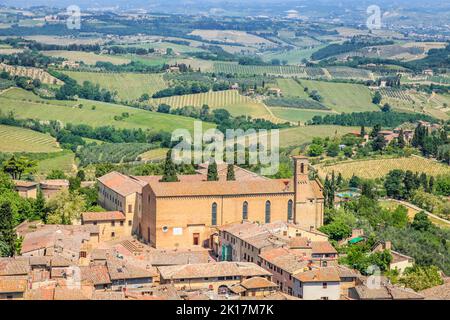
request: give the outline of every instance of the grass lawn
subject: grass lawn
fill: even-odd
[[[161,130],[171,132],[176,129],[181,128],[192,130],[195,119],[191,118],[148,111],[140,109],[119,105],[88,100],[80,99],[77,101],[68,101],[46,100],[42,99],[30,92],[20,89],[15,88],[0,95],[0,110],[5,114],[12,110],[17,118],[28,118],[44,120],[59,120],[64,123],[85,124],[95,127],[110,125],[120,128],[136,129],[141,128],[144,130],[159,131]],[[114,120],[114,116],[119,116],[126,111],[130,116],[120,121]],[[212,123],[203,123],[203,127],[207,129],[215,126]],[[91,109],[95,105],[95,110]],[[80,103],[83,107],[79,108]]]
[[[340,113],[344,112],[349,113],[354,112],[379,111],[379,108],[371,102],[372,98],[371,93],[368,88],[363,85],[356,84],[338,83],[309,80],[300,80],[301,86],[304,87],[308,87],[309,91],[317,90],[319,94],[323,97],[322,103],[334,110]]]
[[[280,130],[280,147],[299,146],[303,144],[311,142],[314,137],[322,137],[324,138],[330,136],[332,137],[337,136],[341,136],[359,129],[355,127],[347,127],[331,125],[319,125],[315,126],[304,126],[296,127]]]
[[[304,91],[304,87],[299,84],[298,82],[293,79],[277,79],[277,85],[281,90],[283,95],[285,96],[289,96],[305,98],[305,99],[309,98],[308,94]]]
[[[162,74],[149,74],[127,73],[107,73],[85,72],[78,72],[66,71],[65,73],[76,80],[80,85],[85,81],[89,81],[93,83],[99,84],[101,88],[107,89],[113,92],[117,91],[119,98],[123,100],[131,100],[138,99],[142,94],[146,93],[151,96],[154,93],[167,87],[166,83],[164,82]]]
[[[423,172],[429,175],[437,176],[438,175],[450,172],[449,166],[440,163],[432,160],[416,156],[409,157],[386,159],[363,160],[347,161],[331,165],[318,165],[319,173],[322,175],[331,174],[333,170],[336,173],[341,173],[343,177],[347,179],[351,178],[353,174],[361,178],[374,179],[383,177],[390,171],[395,169],[410,170],[413,172]]]

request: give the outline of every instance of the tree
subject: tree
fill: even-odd
[[[381,126],[379,124],[375,124],[370,134],[371,139],[372,138],[376,138],[381,130]]]
[[[67,177],[63,171],[59,169],[52,169],[48,175],[47,175],[46,179],[66,179]]]
[[[420,266],[416,265],[411,268],[407,268],[404,272],[403,276],[399,280],[400,283],[416,291],[420,291],[429,288],[443,284],[444,282],[440,275],[439,270],[436,266]]]
[[[360,137],[363,138],[364,138],[365,134],[366,135],[365,127],[366,126],[362,125],[360,131]]]
[[[319,155],[323,154],[324,150],[323,146],[318,144],[311,144],[308,149],[308,155],[313,157],[317,156],[321,156]]]
[[[395,199],[402,199],[404,198],[404,194],[405,192],[403,183],[404,173],[402,170],[395,169],[395,170],[390,171],[386,177],[384,184],[384,187],[386,191],[387,196],[391,197]]]
[[[52,224],[63,224],[67,225],[72,224],[76,220],[80,218],[82,212],[85,210],[86,204],[84,196],[83,196],[77,192],[70,192],[67,190],[63,190],[56,195],[48,201],[48,206],[50,213],[47,219],[47,223]]]
[[[44,196],[42,190],[38,189],[37,196],[32,206],[33,210],[35,216],[38,217],[45,223],[47,218],[47,214],[48,212],[46,206],[46,201]]]
[[[0,256],[12,257],[16,252],[16,246],[17,236],[14,230],[13,213],[10,202],[6,202],[0,205],[0,240],[3,244],[3,246],[0,250]]]
[[[327,155],[331,157],[336,157],[339,153],[339,144],[337,143],[329,143],[327,147]]]
[[[406,146],[406,142],[404,136],[403,129],[400,129],[399,135],[397,139],[397,143],[398,147],[402,149]]]
[[[166,155],[166,159],[165,159],[163,176],[161,180],[159,181],[164,182],[178,182],[177,173],[175,165],[172,159],[172,151],[170,148]]]
[[[216,165],[215,159],[211,159],[209,162],[207,174],[207,181],[217,181],[219,180],[217,168],[217,163]]]
[[[428,231],[433,226],[432,223],[428,217],[428,215],[423,211],[421,211],[415,215],[413,221],[411,225],[412,228],[419,231]]]
[[[227,181],[232,181],[236,180],[235,178],[234,165],[232,164],[228,164],[227,169]]]
[[[372,149],[375,151],[382,151],[385,147],[387,142],[386,141],[383,135],[379,134],[378,134],[372,142]]]
[[[377,104],[377,105],[381,102],[382,98],[382,96],[380,92],[378,90],[374,95],[372,99],[372,103]]]
[[[19,157],[18,159],[13,155],[10,159],[6,161],[3,167],[3,171],[9,174],[15,180],[20,180],[24,174],[30,174],[35,172],[37,165],[36,161],[27,159],[26,157]]]
[[[85,171],[83,170],[79,170],[77,173],[76,177],[80,179],[80,181],[85,181],[86,179]]]
[[[349,181],[349,187],[354,188],[359,188],[359,187],[361,184],[361,179],[355,175],[353,174],[350,180]]]

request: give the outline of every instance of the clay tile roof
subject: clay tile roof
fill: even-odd
[[[92,266],[80,267],[81,275],[81,280],[86,281],[94,285],[100,285],[109,284],[112,282],[111,281],[107,267],[103,265],[96,265]]]
[[[271,288],[276,288],[279,286],[278,285],[267,279],[262,277],[252,277],[252,278],[242,281],[241,286],[247,289],[252,289]]]
[[[293,251],[286,248],[274,248],[276,249],[267,250],[263,252],[259,255],[261,258],[274,265],[282,269],[287,272],[291,273],[295,273],[301,271],[303,271],[308,268],[309,261],[304,259],[302,256],[297,254]]]
[[[82,219],[84,222],[97,221],[104,221],[121,220],[125,220],[125,216],[122,212],[118,211],[108,211],[104,212],[83,212],[82,215]]]
[[[153,181],[149,182],[150,187],[157,197],[186,196],[206,196],[217,195],[256,194],[274,194],[293,193],[293,183],[287,183],[291,180],[281,179],[274,179],[276,180],[258,181],[249,181],[245,183],[238,181],[213,181],[189,182],[178,181],[180,182],[167,182]]]
[[[19,180],[15,180],[13,181],[16,187],[23,187],[28,188],[37,186],[37,183],[35,182]]]
[[[420,294],[424,296],[426,300],[450,300],[450,278],[447,278],[444,283],[444,284],[420,291]]]
[[[40,185],[44,187],[48,187],[50,188],[55,187],[53,188],[69,187],[69,181],[66,179],[53,179],[49,180],[44,180],[40,182]]]
[[[323,267],[325,268],[321,268],[296,274],[294,277],[302,282],[340,282],[340,277],[338,272],[336,268],[334,267]]]
[[[30,269],[29,260],[27,259],[5,258],[0,258],[0,276],[8,276],[27,275]]]
[[[54,293],[54,300],[89,300],[90,296],[90,290],[83,290],[83,286],[79,289],[74,289],[66,287],[56,287]]]
[[[309,241],[307,237],[293,237],[288,240],[288,246],[291,248],[311,248],[311,242]]]
[[[190,279],[212,277],[239,276],[243,276],[247,277],[254,276],[269,276],[272,274],[254,263],[242,262],[217,262],[213,263],[191,264],[176,266],[166,266],[158,267],[162,279]]]
[[[111,291],[113,292],[103,291],[96,291],[93,293],[92,300],[125,300],[125,296],[124,292],[117,292]]]
[[[332,253],[336,254],[337,252],[335,248],[327,241],[313,241],[311,247],[312,245],[312,254],[323,254]]]
[[[133,193],[142,193],[142,187],[147,183],[143,181],[133,177],[127,176],[118,172],[111,172],[99,178],[98,177],[98,181],[110,189],[123,196],[126,196]]]
[[[0,293],[22,293],[26,291],[27,287],[27,280],[25,279],[12,279],[8,277],[0,277]]]
[[[134,279],[151,278],[156,277],[158,274],[156,268],[150,265],[145,267],[136,265],[128,261],[124,261],[109,259],[111,260],[107,260],[107,266],[110,278],[112,280]]]

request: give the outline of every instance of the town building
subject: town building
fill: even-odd
[[[127,235],[126,230],[126,217],[122,212],[118,211],[109,211],[107,212],[86,212],[82,213],[81,218],[81,225],[87,225],[98,226],[99,237],[99,241],[106,241],[114,239],[123,237]]]
[[[110,173],[98,179],[99,189],[99,202],[105,209],[124,213],[126,217],[126,225],[130,227],[126,232],[127,235],[135,234],[143,241],[157,248],[173,248],[199,246],[212,248],[220,226],[247,220],[260,223],[270,223],[274,221],[282,221],[291,222],[305,229],[317,229],[323,224],[323,188],[319,181],[309,179],[308,159],[304,157],[294,157],[295,171],[294,179],[268,179],[257,175],[241,168],[236,167],[236,181],[226,181],[226,167],[219,168],[219,181],[207,181],[206,176],[207,167],[201,167],[195,175],[180,175],[177,182],[160,182],[161,176],[131,177],[115,172]]]
[[[160,275],[160,284],[172,284],[178,289],[184,290],[201,289],[208,289],[219,293],[226,294],[233,285],[241,284],[244,280],[256,277],[260,277],[271,280],[271,273],[253,263],[243,262],[214,262],[216,263],[198,264],[190,264],[178,266],[170,266],[158,267]]]
[[[37,195],[37,188],[38,184],[35,182],[16,180],[14,180],[15,189],[19,194],[21,197],[25,198],[36,199]]]
[[[293,284],[293,295],[306,300],[339,300],[341,295],[340,281],[341,281],[339,274],[336,267],[326,267],[299,273],[293,276],[294,279]]]

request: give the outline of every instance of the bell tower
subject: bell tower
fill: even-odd
[[[316,228],[321,225],[320,220],[321,215],[317,205],[317,199],[312,186],[313,182],[309,180],[309,159],[304,156],[293,156],[294,164],[294,219],[295,223],[309,229],[312,227]]]

